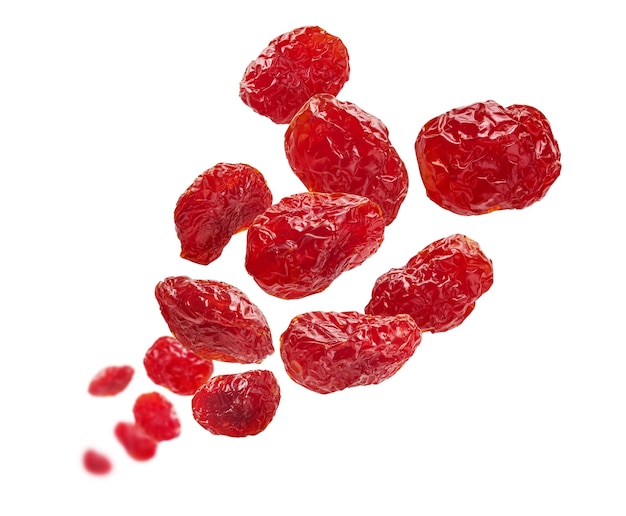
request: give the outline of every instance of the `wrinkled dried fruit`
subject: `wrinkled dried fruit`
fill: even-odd
[[[136,424],[143,429],[145,433],[157,442],[171,440],[179,436],[181,431],[181,425],[173,405],[170,401],[158,392],[149,392],[141,395],[137,398],[133,407],[133,412]]]
[[[196,263],[206,265],[219,257],[233,235],[247,228],[254,218],[272,204],[272,195],[263,176],[257,169],[245,164],[219,163],[200,175],[178,200],[174,214],[176,232],[181,244],[181,257]]]
[[[212,361],[201,358],[184,346],[175,338],[168,336],[164,336],[157,339],[146,353],[143,361],[148,377],[156,384],[166,388],[175,394],[184,395],[192,395],[212,375],[214,368]]]
[[[174,337],[195,354],[204,359],[243,363],[258,363],[274,352],[270,329],[264,314],[240,289],[223,282],[208,280],[195,280],[185,276],[167,277],[156,285],[155,294],[162,314]]]
[[[408,175],[404,164],[390,142],[387,127],[377,118],[351,103],[340,101],[328,94],[320,94],[311,98],[294,117],[285,133],[285,151],[290,166],[309,191],[321,192],[344,192],[365,196],[380,205],[387,225],[395,219],[408,191]]]
[[[421,130],[414,145],[421,175],[428,197],[443,208],[462,215],[476,215],[504,209],[522,209],[542,199],[560,174],[560,151],[547,120],[541,112],[531,106],[513,105],[505,108],[493,101],[487,101],[452,110],[431,120]]]
[[[317,26],[307,26],[290,31],[272,40],[257,58],[248,65],[240,85],[240,96],[244,103],[260,114],[266,116],[276,123],[288,123],[305,101],[315,94],[324,92],[336,95],[341,89],[349,77],[349,58],[347,50],[341,40]]]
[[[146,461],[151,459],[155,456],[157,449],[157,442],[145,433],[143,429],[134,423],[124,422],[120,422],[115,427],[114,432],[116,437],[130,457],[138,461]]]
[[[280,390],[275,377],[271,371],[265,370],[256,370],[246,372],[217,376],[213,377],[197,391],[192,400],[192,410],[195,420],[204,428],[214,434],[235,437],[242,437],[255,435],[263,431],[272,420],[277,410],[280,400]]]
[[[383,239],[385,225],[378,205],[364,197],[348,194],[307,192],[286,197],[257,217],[248,230],[245,264],[247,270],[264,291],[274,296],[286,299],[301,298],[324,290],[341,274],[359,265],[377,251]]]
[[[281,357],[288,375],[297,383],[313,391],[325,394],[351,387],[380,383],[395,374],[414,353],[421,340],[421,330],[409,315],[400,315],[387,317],[364,315],[357,312],[316,312],[303,313],[294,318],[281,337]]]
[[[112,464],[109,458],[105,455],[95,450],[89,449],[83,454],[83,464],[85,469],[90,473],[96,475],[107,475],[112,469]]]
[[[473,310],[477,299],[489,289],[493,282],[493,272],[491,260],[485,256],[477,243],[463,235],[455,234],[432,243],[408,261],[404,267],[392,269],[378,278],[375,283],[371,300],[365,309],[365,313],[379,315],[408,314],[412,316],[422,331],[443,332],[460,325]]]
[[[111,396],[116,395],[123,391],[130,383],[134,374],[134,369],[130,366],[113,366],[107,367],[97,373],[91,381],[88,387],[89,394],[96,396]]]

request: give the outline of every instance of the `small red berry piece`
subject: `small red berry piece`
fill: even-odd
[[[308,312],[295,317],[281,337],[281,357],[288,375],[297,383],[315,392],[325,394],[357,386],[377,384],[393,376],[414,353],[421,340],[421,331],[413,319],[407,315],[387,316],[371,316],[353,312]]]
[[[156,384],[166,388],[175,394],[184,395],[192,395],[213,374],[214,366],[212,361],[201,358],[184,346],[175,338],[168,336],[164,336],[157,339],[146,353],[143,361],[148,377]]]
[[[307,26],[292,30],[275,38],[247,68],[240,84],[240,96],[244,103],[260,114],[279,124],[288,123],[308,98],[318,93],[338,94],[349,78],[349,57],[346,47],[339,38],[316,26]]]
[[[140,395],[137,399],[133,407],[133,412],[136,424],[149,436],[157,442],[171,440],[179,436],[181,431],[181,425],[173,405],[170,401],[158,392],[151,392]]]
[[[242,437],[255,435],[263,431],[272,420],[277,410],[280,400],[280,390],[275,377],[271,371],[265,370],[256,370],[246,372],[217,376],[213,377],[197,391],[192,400],[192,409],[195,420],[204,428],[214,434],[235,437]]]
[[[227,283],[210,280],[195,280],[185,276],[168,277],[156,285],[155,293],[161,312],[173,335],[182,344],[200,357],[209,360],[244,363],[258,363],[274,352],[270,329],[264,314],[242,291]]]
[[[255,217],[272,204],[272,195],[263,176],[258,170],[247,164],[219,163],[201,174],[179,198],[174,213],[174,219],[177,235],[181,243],[181,257],[199,264],[206,265],[219,257],[233,235],[246,229]]]
[[[114,432],[116,437],[130,457],[138,461],[146,461],[151,459],[155,456],[157,449],[157,441],[147,435],[141,427],[134,423],[124,422],[120,422],[115,427]]]
[[[89,384],[88,391],[92,396],[111,396],[116,395],[123,391],[129,384],[133,377],[134,373],[134,369],[130,366],[112,366],[105,368],[96,374]]]
[[[83,464],[85,469],[90,473],[96,475],[105,475],[111,472],[112,468],[112,462],[107,456],[93,449],[88,449],[83,455]]]

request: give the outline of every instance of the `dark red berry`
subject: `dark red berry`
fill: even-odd
[[[181,431],[181,427],[180,422],[173,405],[170,401],[158,392],[149,392],[141,395],[137,398],[133,407],[133,412],[136,424],[149,436],[157,442],[171,440],[179,436]]]

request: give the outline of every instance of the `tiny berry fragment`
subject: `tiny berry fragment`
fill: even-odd
[[[179,436],[181,431],[181,425],[173,405],[169,400],[159,393],[155,392],[141,394],[136,400],[133,409],[136,424],[149,436],[157,442],[171,440]]]
[[[83,463],[85,470],[94,475],[105,475],[111,472],[112,468],[112,462],[107,456],[93,449],[88,449],[83,455]]]
[[[263,176],[257,169],[245,164],[220,163],[200,174],[178,200],[174,213],[174,218],[177,235],[181,243],[181,257],[196,263],[205,265],[217,259],[233,235],[246,229],[255,217],[272,204],[272,195]]]
[[[158,442],[149,436],[135,423],[121,422],[115,426],[114,432],[116,437],[131,458],[138,461],[146,461],[151,459],[155,456]]]
[[[365,309],[366,313],[376,315],[410,314],[422,331],[441,332],[451,329],[461,324],[473,310],[477,299],[493,285],[493,270],[491,260],[484,255],[477,242],[459,234],[455,234],[432,243],[408,261],[404,267],[392,269],[378,278],[375,283],[371,300]]]
[[[493,101],[486,101],[455,109],[434,118],[424,125],[415,141],[415,150],[421,175],[428,197],[441,207],[461,215],[477,215],[505,209],[522,209],[542,199],[561,173],[560,150],[545,116],[538,109],[524,105],[512,105],[505,108]]]
[[[201,358],[184,346],[175,338],[168,336],[164,336],[157,339],[146,353],[143,361],[148,377],[156,384],[166,388],[177,395],[192,395],[212,375],[214,368],[212,361]]]
[[[307,26],[292,30],[275,38],[247,68],[240,84],[240,97],[244,103],[260,114],[269,118],[277,124],[288,123],[308,98],[318,93],[337,94],[349,78],[349,56],[345,46],[341,40],[317,26]]]
[[[309,99],[293,118],[285,134],[284,146],[288,161],[292,169],[308,190],[319,192],[342,192],[356,194],[369,198],[380,206],[387,225],[395,219],[408,191],[408,175],[405,165],[390,142],[387,127],[377,118],[351,103],[340,101],[330,94],[318,94]]]
[[[130,366],[113,366],[107,367],[97,373],[91,381],[88,388],[89,394],[100,397],[113,396],[118,394],[127,388],[133,377],[134,373],[134,369]]]
[[[387,316],[371,316],[353,312],[318,312],[305,313],[294,318],[281,337],[281,356],[287,373],[295,382],[315,392],[326,394],[357,386],[377,384],[389,378],[397,372],[414,353],[421,340],[421,331],[413,319],[407,315]]]
[[[184,346],[200,357],[209,360],[244,363],[258,363],[274,352],[270,329],[264,314],[240,289],[223,282],[208,280],[195,280],[185,276],[167,277],[156,285],[155,293],[161,312],[173,335]]]
[[[195,420],[204,428],[214,434],[235,437],[242,437],[256,435],[263,431],[273,419],[280,401],[280,390],[275,377],[271,371],[265,370],[254,370],[246,372],[217,376],[212,378],[196,392],[192,400],[192,409]]]

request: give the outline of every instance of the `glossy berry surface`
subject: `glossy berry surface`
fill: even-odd
[[[245,263],[246,268],[260,287],[267,293],[280,298],[289,299],[301,298],[324,290],[341,274],[359,265],[377,251],[383,240],[385,225],[379,206],[370,200],[360,196],[350,194],[305,192],[286,197],[257,217],[248,230]]]
[[[317,26],[305,26],[285,33],[272,40],[256,59],[249,64],[240,83],[240,97],[244,103],[258,113],[267,117],[278,124],[289,123],[293,116],[308,99],[315,94],[324,92],[336,95],[349,78],[349,57],[346,47],[340,39]]]
[[[129,456],[135,460],[140,461],[146,461],[152,459],[156,454],[158,443],[154,439],[147,435],[141,427],[134,423],[126,422],[120,422],[115,427],[114,434]]]
[[[474,309],[476,300],[492,286],[493,280],[492,262],[482,251],[477,243],[463,235],[455,234],[432,243],[408,261],[404,267],[392,269],[378,278],[373,288],[371,300],[365,309],[365,313],[379,315],[408,314],[412,316],[422,331],[443,332],[460,325]]]
[[[169,336],[164,336],[157,339],[145,354],[143,362],[148,377],[156,384],[166,388],[175,394],[184,395],[191,395],[212,375],[214,368],[213,362],[199,357],[174,338]]]
[[[112,468],[112,462],[107,456],[93,449],[88,449],[83,455],[83,465],[86,471],[95,475],[105,475],[111,472]]]
[[[414,353],[421,340],[421,331],[413,319],[407,315],[387,316],[370,316],[355,312],[316,312],[305,313],[294,318],[281,337],[281,357],[288,375],[297,383],[315,392],[326,394],[353,387],[380,383],[395,374]]]
[[[280,390],[274,374],[267,370],[255,370],[246,372],[216,376],[212,378],[197,391],[192,400],[192,410],[194,419],[204,428],[214,434],[235,437],[242,437],[255,435],[263,431],[273,419],[280,401]]]
[[[126,365],[122,366],[110,366],[103,369],[96,374],[91,381],[88,387],[89,394],[100,397],[113,396],[118,394],[125,390],[133,378],[134,370],[131,366]]]
[[[181,257],[196,263],[205,265],[217,259],[234,234],[247,228],[254,218],[272,204],[272,195],[262,174],[252,166],[244,164],[219,163],[200,175],[179,198],[174,211],[174,219],[177,235],[181,245]]]
[[[309,191],[321,192],[344,192],[368,197],[381,207],[387,225],[395,219],[408,191],[408,175],[404,164],[389,139],[388,129],[382,121],[352,103],[337,100],[333,95],[320,94],[310,98],[294,117],[286,131],[284,144],[287,158],[292,169]]]
[[[211,280],[197,280],[184,276],[167,277],[156,285],[155,294],[162,314],[173,335],[179,342],[201,358],[226,362],[253,363],[260,362],[274,351],[270,329],[264,314],[241,290],[227,283]]]
[[[523,105],[513,105],[505,108],[493,101],[487,101],[452,110],[433,119],[424,125],[415,141],[415,149],[421,175],[428,197],[443,208],[461,215],[477,215],[505,209],[522,209],[542,199],[558,177],[561,169],[559,148],[546,117],[534,107]]]
[[[181,427],[180,422],[173,405],[170,401],[161,394],[157,392],[149,392],[141,395],[137,398],[133,407],[133,412],[136,424],[149,436],[157,442],[171,440],[179,436],[181,431]]]

